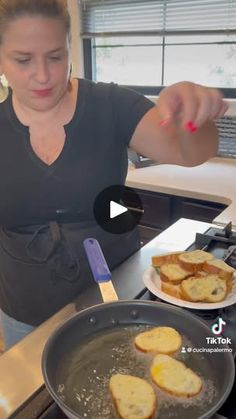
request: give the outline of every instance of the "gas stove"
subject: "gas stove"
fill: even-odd
[[[199,249],[207,251],[213,254],[215,258],[221,259],[236,270],[236,232],[232,232],[232,224],[228,223],[224,229],[215,228],[211,228],[204,233],[205,234],[196,233],[196,237],[195,242],[186,250],[192,250]],[[236,352],[236,304],[216,310],[207,311],[197,310],[189,310],[204,319],[211,326],[220,316],[226,323],[223,335],[231,339],[231,345],[235,358]]]
[[[209,252],[213,254],[215,258],[218,258],[223,260],[229,265],[236,269],[236,232],[233,232],[231,222],[226,225],[224,229],[215,228],[211,228],[203,234],[199,233],[196,233],[196,238],[194,244],[190,246],[188,250],[197,249],[201,249]]]
[[[231,266],[236,268],[236,232],[233,232],[230,222],[223,230],[216,227],[210,227],[204,234],[196,233],[196,237],[194,243],[189,246],[187,250],[203,249],[212,253],[215,257],[223,260]],[[66,417],[56,404],[46,390],[43,385],[31,399],[9,418],[22,419],[65,419]],[[226,322],[226,326],[224,330],[224,336],[231,338],[233,352],[236,353],[236,304],[231,306],[217,310],[206,311],[200,310],[189,310],[194,314],[198,316],[210,326],[220,317]],[[236,419],[236,406],[235,402],[236,390],[236,382],[232,391],[226,402],[218,413],[211,419]],[[162,301],[148,291],[146,288],[141,290],[134,298],[138,299],[156,301]]]

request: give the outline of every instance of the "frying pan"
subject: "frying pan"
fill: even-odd
[[[207,345],[205,337],[215,337],[210,328],[196,316],[180,308],[164,303],[136,300],[116,301],[100,304],[81,311],[68,320],[51,335],[44,348],[42,359],[42,370],[45,383],[50,394],[69,419],[112,419],[117,417],[109,394],[108,385],[110,376],[115,373],[124,373],[142,377],[151,382],[149,370],[152,359],[151,355],[140,353],[133,345],[134,336],[142,331],[155,326],[167,326],[175,328],[183,338],[183,348],[175,356],[201,376],[203,380],[203,389],[199,395],[189,399],[179,398],[165,394],[152,383],[157,393],[158,401],[158,409],[155,417],[162,419],[174,418],[179,419],[204,419],[211,418],[219,409],[228,397],[234,383],[235,371],[235,366],[232,353],[223,351],[228,347],[222,344]],[[208,348],[213,350],[217,347],[219,352],[194,352],[192,348]]]

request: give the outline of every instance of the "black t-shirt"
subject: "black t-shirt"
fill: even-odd
[[[31,146],[28,127],[21,124],[13,110],[11,94],[0,106],[0,227],[0,306],[6,313],[19,320],[32,324],[39,324],[64,305],[76,297],[81,290],[90,282],[86,278],[88,272],[81,248],[82,239],[89,235],[99,239],[111,267],[119,263],[132,252],[131,242],[121,249],[123,237],[114,237],[110,234],[102,233],[93,218],[93,203],[99,192],[111,185],[124,184],[127,172],[127,149],[134,130],[142,117],[153,105],[151,101],[137,93],[114,84],[96,83],[83,79],[79,79],[79,91],[75,113],[71,121],[65,126],[66,138],[62,152],[54,163],[48,166],[35,154]],[[117,252],[117,244],[120,240],[119,258],[111,254],[109,243],[115,243],[116,247],[112,253]],[[66,279],[68,275],[66,269],[72,267],[76,278],[71,281]]]

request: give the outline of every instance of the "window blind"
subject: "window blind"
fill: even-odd
[[[221,156],[236,158],[236,117],[225,116],[216,121],[216,122],[219,132],[219,144],[218,155]]]
[[[128,34],[132,35],[137,33],[141,35],[150,34],[164,34],[168,35],[173,34],[200,33],[236,33],[236,0],[125,0],[78,0],[81,13],[81,17],[82,37],[105,36]]]

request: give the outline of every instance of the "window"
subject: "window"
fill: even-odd
[[[113,81],[125,85],[161,85],[162,71],[162,41],[161,37],[120,37],[114,38],[95,38],[93,45],[93,79],[103,81]]]
[[[125,85],[146,85],[150,86],[155,85],[168,85],[184,79],[211,86],[217,86],[223,88],[228,88],[236,86],[236,35],[217,35],[213,36],[209,35],[190,35],[192,36],[166,37],[155,36],[141,37],[116,37],[94,38],[92,45],[92,77],[94,80],[107,81],[112,81]],[[164,61],[162,64],[162,57],[164,57]]]
[[[235,88],[236,84],[236,0],[88,0],[79,0],[82,20],[82,37],[91,42],[84,42],[88,49],[87,54],[91,54],[91,60],[87,60],[85,68],[88,75],[94,80],[107,81],[115,80],[118,84],[144,86],[164,86],[184,79],[222,88]]]
[[[166,42],[165,47],[165,61],[164,84],[167,85],[182,80],[188,80],[214,87],[215,86],[223,88],[232,87],[236,87],[236,35],[191,35],[187,40],[185,36],[173,37]]]
[[[85,76],[96,81],[113,81],[133,88],[147,95],[156,95],[165,86],[181,80],[188,80],[222,89],[226,98],[236,98],[236,0],[79,0],[81,15],[82,36],[84,40]]]

